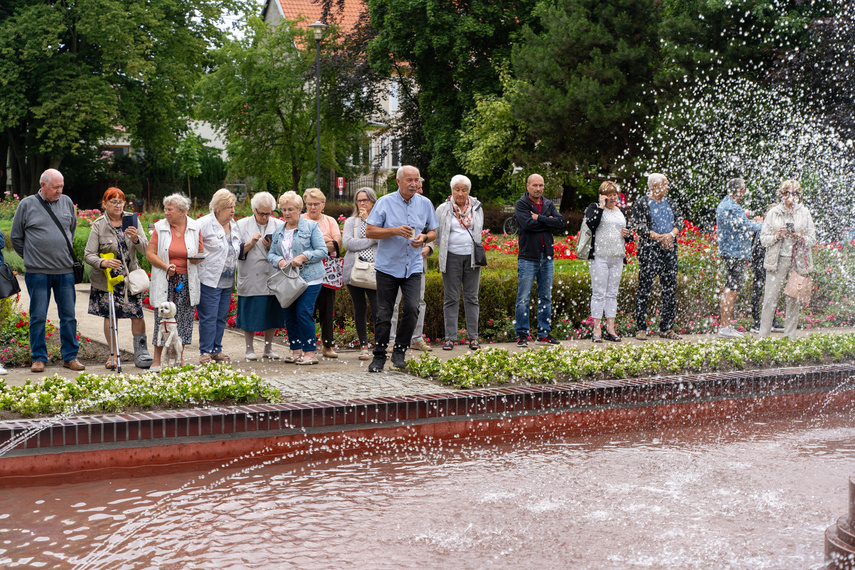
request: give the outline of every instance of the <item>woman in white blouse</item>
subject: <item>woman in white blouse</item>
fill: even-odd
[[[603,339],[615,342],[622,341],[615,328],[617,309],[617,295],[620,284],[625,257],[625,243],[632,239],[632,232],[627,229],[625,216],[618,206],[620,192],[618,185],[611,181],[605,181],[599,187],[599,202],[590,204],[586,210],[584,221],[590,229],[592,234],[591,249],[588,257],[592,291],[591,302],[591,315],[593,319],[592,342],[601,343]],[[606,322],[606,331],[601,333],[601,323],[604,315]]]

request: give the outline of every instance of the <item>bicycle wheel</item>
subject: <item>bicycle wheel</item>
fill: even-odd
[[[518,233],[519,227],[517,222],[514,216],[511,216],[504,221],[503,226],[503,232],[508,235],[515,235]]]

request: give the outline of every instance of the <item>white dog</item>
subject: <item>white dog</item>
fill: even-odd
[[[162,361],[164,366],[171,366],[180,365],[183,348],[180,338],[177,331],[177,321],[175,317],[177,310],[176,305],[172,302],[167,301],[160,304],[157,309],[160,320],[160,324],[164,327],[163,336],[165,339]]]

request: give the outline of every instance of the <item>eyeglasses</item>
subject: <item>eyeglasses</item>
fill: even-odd
[[[359,203],[366,203],[371,201],[370,199],[366,198],[364,199],[357,199],[356,202]]]
[[[268,217],[272,215],[274,213],[272,212],[261,212],[257,210],[256,209],[256,214],[263,217]]]
[[[799,197],[801,196],[801,192],[793,191],[786,191],[786,190],[781,192],[782,197],[783,196],[788,196]]]
[[[126,202],[123,200],[110,200],[109,203],[110,205],[115,206],[123,206]]]
[[[307,208],[321,207],[325,205],[325,203],[306,203]]]

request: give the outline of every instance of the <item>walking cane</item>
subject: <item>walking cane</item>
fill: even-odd
[[[103,268],[107,279],[107,286],[109,297],[109,308],[111,335],[111,351],[115,354],[110,354],[116,358],[117,367],[116,369],[118,374],[122,374],[121,362],[118,344],[118,334],[117,319],[115,307],[114,290],[115,285],[124,281],[124,276],[120,274],[112,277],[112,268]],[[103,253],[99,256],[104,259],[112,259],[116,256],[112,253]]]

